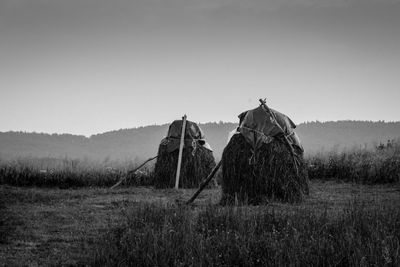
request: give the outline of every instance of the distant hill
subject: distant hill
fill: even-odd
[[[169,125],[158,125],[112,131],[87,137],[68,134],[54,134],[15,132],[0,132],[0,157],[4,159],[23,157],[53,157],[84,158],[98,160],[110,159],[115,160],[141,160],[156,155],[160,140],[166,135]],[[371,148],[381,142],[385,143],[389,139],[400,139],[400,122],[347,121],[339,121],[337,122],[310,122],[299,124],[296,130],[307,153],[311,154],[320,151],[341,150],[346,148],[365,147]],[[208,141],[214,150],[215,156],[219,158],[227,141],[228,132],[238,126],[234,123],[221,123],[200,124]]]

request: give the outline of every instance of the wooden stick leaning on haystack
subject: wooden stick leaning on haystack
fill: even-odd
[[[200,185],[198,190],[195,193],[186,203],[187,205],[193,202],[201,192],[208,184],[212,179],[215,175],[218,170],[221,166],[222,165],[222,161],[219,161],[219,162],[214,168],[206,179],[202,181]]]
[[[271,122],[280,130],[283,135],[283,140],[289,149],[290,152],[292,156],[293,164],[295,168],[297,176],[299,174],[298,167],[299,163],[296,157],[296,154],[285,132],[282,128],[277,121],[275,113],[266,105],[266,100],[260,99],[259,100],[261,104],[261,105],[264,109],[272,118]]]
[[[122,177],[119,182],[118,182],[109,189],[113,189],[120,185],[123,181],[125,181],[130,174],[133,174],[146,164],[151,161],[157,158],[158,156],[157,154],[157,156],[150,158],[147,160],[142,164],[136,168],[132,170],[127,172],[127,174]]]
[[[180,142],[178,159],[175,184],[175,189],[178,189],[179,187],[179,183],[181,167],[182,157],[184,144],[184,140],[186,129],[186,122],[187,118],[186,113],[182,118],[182,125]]]

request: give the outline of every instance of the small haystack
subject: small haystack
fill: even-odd
[[[202,180],[209,174],[216,164],[214,158],[212,151],[210,147],[205,140],[202,132],[198,125],[190,121],[187,121],[185,130],[184,145],[182,157],[182,161],[179,188],[194,188],[198,187]],[[167,137],[162,140],[158,152],[158,156],[154,171],[155,183],[155,188],[170,188],[174,187],[175,183],[181,133],[182,125],[182,120],[176,120],[170,125]]]
[[[240,121],[237,133],[233,135],[223,152],[222,159],[222,195],[221,204],[244,203],[255,204],[264,203],[271,199],[289,202],[297,202],[302,200],[304,195],[308,194],[308,178],[303,157],[303,151],[298,138],[294,132],[295,124],[285,115],[276,111],[261,106],[257,108],[243,113],[239,116]],[[268,112],[274,112],[274,117],[270,116]],[[285,140],[285,135],[289,142],[288,144]],[[280,125],[277,128],[275,121]],[[295,158],[290,150],[294,151]]]

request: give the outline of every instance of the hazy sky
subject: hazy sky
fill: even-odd
[[[87,135],[123,128],[168,123],[186,113],[189,119],[196,122],[223,121],[236,122],[238,113],[257,106],[259,97],[266,97],[270,106],[286,114],[297,123],[315,120],[400,120],[400,0],[135,0],[0,0],[0,131],[18,130],[54,133],[70,133]]]

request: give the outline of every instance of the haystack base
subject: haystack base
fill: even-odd
[[[193,148],[187,147],[183,148],[182,161],[179,188],[197,188],[203,179],[205,179],[215,166],[216,165],[212,151],[200,146],[196,150],[194,155],[192,155]],[[159,148],[157,161],[155,165],[154,175],[156,188],[173,188],[175,185],[176,171],[179,151],[177,150],[170,153],[167,150],[167,146],[161,144]]]
[[[299,202],[309,193],[309,187],[308,176],[302,155],[298,157],[300,163],[297,174],[293,163],[291,153],[284,143],[278,140],[275,140],[268,144],[264,144],[256,151],[255,155],[254,164],[249,161],[253,154],[251,145],[247,143],[244,137],[240,133],[233,136],[223,152],[222,159],[222,195],[221,204],[260,204],[265,203],[271,200],[277,200],[287,202]]]

